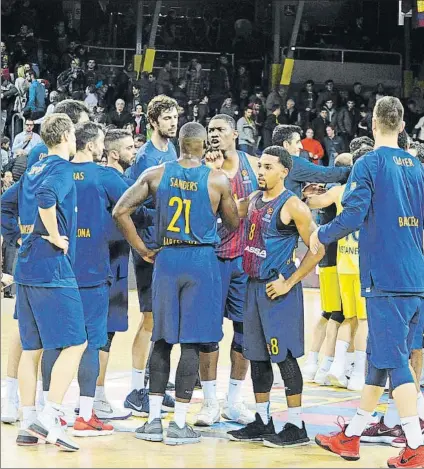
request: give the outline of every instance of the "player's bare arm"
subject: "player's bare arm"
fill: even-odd
[[[240,221],[236,204],[233,197],[230,182],[226,175],[222,172],[214,171],[213,178],[214,186],[218,188],[218,193],[220,194],[220,198],[217,210],[226,229],[231,232],[236,230],[239,226]]]
[[[343,190],[343,186],[335,186],[326,192],[322,194],[318,195],[311,195],[306,199],[306,203],[310,209],[317,209],[324,208],[328,207],[337,201],[340,195]]]
[[[247,155],[248,160],[253,171],[254,172],[256,177],[258,177],[258,163],[259,159],[256,157],[249,155]]]
[[[44,209],[40,207],[38,208],[41,219],[48,233],[48,236],[42,236],[42,238],[47,240],[52,244],[63,250],[66,256],[68,250],[69,244],[68,237],[60,235],[58,227],[57,218],[56,204],[51,207]]]
[[[308,250],[299,267],[287,280],[280,274],[278,279],[268,284],[266,290],[269,297],[273,299],[285,294],[312,271],[325,254],[325,250],[322,246],[316,254]],[[312,215],[308,207],[298,197],[291,197],[284,206],[280,213],[280,218],[283,223],[286,224],[293,220],[305,245],[309,247],[309,241],[311,234],[316,230],[316,225],[312,219]]]
[[[248,195],[250,196],[244,198],[238,199],[236,202],[238,213],[240,218],[246,218],[248,214],[248,209],[250,202],[252,199],[259,191],[255,191]]]

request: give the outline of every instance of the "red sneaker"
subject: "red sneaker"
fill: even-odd
[[[105,423],[98,419],[94,412],[93,412],[91,417],[89,421],[85,421],[82,417],[77,417],[74,424],[72,434],[75,436],[83,437],[86,436],[98,436],[109,435],[114,432],[114,427],[111,425]]]
[[[321,447],[326,450],[334,453],[349,461],[355,461],[359,459],[360,436],[354,436],[348,437],[345,433],[347,426],[342,418],[342,423],[337,422],[341,430],[341,431],[328,435],[316,435],[315,442]]]
[[[400,452],[399,456],[390,458],[387,462],[389,468],[424,468],[424,444],[416,449],[412,449],[407,446],[407,447]]]

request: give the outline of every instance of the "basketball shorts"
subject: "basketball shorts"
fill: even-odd
[[[155,259],[153,278],[153,328],[152,341],[163,339],[170,344],[181,343],[201,343],[218,342],[223,338],[222,325],[222,296],[219,263],[213,247],[208,246],[198,247],[166,247],[159,252]]]
[[[337,270],[337,266],[332,266],[330,267],[320,267],[319,270],[320,295],[321,297],[321,307],[323,312],[330,313],[342,310],[342,305],[339,284]]]
[[[17,284],[16,297],[19,331],[23,350],[56,349],[83,344],[87,339],[84,316],[83,305],[78,288],[60,287],[39,287]]]
[[[152,312],[152,284],[153,268],[153,264],[144,261],[142,257],[133,249],[131,249],[132,253],[135,272],[138,296],[139,302],[140,312]]]
[[[423,309],[422,307],[419,321],[414,337],[412,345],[412,350],[419,350],[424,348],[424,303],[423,305]],[[424,297],[423,300],[424,302]]]
[[[266,286],[269,281],[264,281],[249,279],[247,287],[246,305],[244,315],[243,327],[244,333],[243,354],[247,360],[266,361],[270,358],[272,362],[278,363],[286,359],[289,350],[295,359],[304,355],[304,318],[303,295],[301,283],[296,284],[287,294],[272,300],[266,295]]]
[[[346,319],[356,318],[363,320],[367,319],[366,306],[365,298],[361,296],[361,286],[359,274],[339,274],[338,278],[339,278],[340,293],[343,306],[343,312]]]
[[[379,296],[366,298],[366,302],[369,330],[367,348],[368,359],[377,369],[401,368],[399,367],[407,366],[412,348],[414,339],[421,322],[420,315],[424,314],[424,298],[417,296]]]
[[[221,276],[222,288],[222,295],[224,316],[233,321],[238,322],[243,322],[243,314],[248,276],[244,271],[242,267],[242,256],[232,259],[224,259],[218,258]]]
[[[104,346],[107,341],[107,325],[109,298],[109,284],[107,283],[98,286],[88,287],[80,287],[80,293],[83,305],[85,323],[85,327],[87,332],[88,348],[91,349],[98,349]]]
[[[109,292],[109,305],[107,323],[107,332],[122,332],[128,330],[128,275],[129,249],[128,253],[116,258],[111,257],[111,261],[112,281]]]

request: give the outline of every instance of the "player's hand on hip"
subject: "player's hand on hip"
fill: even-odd
[[[143,254],[142,258],[147,262],[152,264],[154,263],[154,259],[156,255],[159,251],[159,249],[155,250],[151,250],[149,249]]]
[[[318,228],[311,234],[310,239],[309,248],[312,253],[312,254],[316,255],[322,245],[322,244],[319,240],[318,236],[318,232],[319,228]]]
[[[42,238],[48,241],[52,244],[63,250],[64,254],[65,255],[66,255],[68,251],[69,245],[68,237],[66,236],[53,237],[49,235],[50,236],[42,236]]]
[[[288,281],[284,278],[282,274],[279,274],[279,278],[276,280],[271,282],[266,285],[266,292],[269,298],[271,299],[275,299],[280,296],[284,295],[290,291],[291,287],[291,286]]]

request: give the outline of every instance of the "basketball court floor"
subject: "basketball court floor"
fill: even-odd
[[[359,394],[342,389],[322,387],[312,384],[305,384],[303,405],[305,422],[311,441],[309,445],[286,449],[273,449],[264,447],[259,443],[239,443],[226,440],[226,432],[241,426],[224,420],[210,428],[200,428],[203,437],[200,444],[172,447],[159,443],[151,443],[137,440],[132,432],[146,420],[137,417],[114,423],[116,431],[114,435],[109,436],[77,439],[81,449],[75,453],[65,453],[50,445],[41,444],[36,447],[24,448],[16,446],[15,442],[17,430],[16,426],[1,424],[1,468],[104,468],[177,467],[181,468],[220,467],[261,467],[348,468],[387,467],[386,462],[388,457],[398,454],[398,450],[389,446],[361,445],[361,460],[354,462],[347,462],[317,447],[313,440],[317,433],[337,430],[336,420],[339,415],[347,420],[352,417],[359,402]],[[130,327],[126,333],[117,333],[113,343],[106,386],[107,397],[113,405],[121,406],[129,391],[131,368],[131,345],[139,320],[137,293],[132,291],[130,295]],[[14,300],[2,300],[1,317],[1,397],[5,397],[5,380],[8,346],[8,337],[12,328],[17,327],[16,321],[12,319]],[[229,378],[229,354],[232,326],[225,320],[226,336],[221,346],[218,376],[218,397],[224,400]],[[320,314],[319,290],[304,288],[306,349],[308,349],[313,327]],[[271,409],[278,432],[286,420],[286,405],[283,387],[275,386],[271,395]],[[78,387],[75,380],[65,399],[67,421],[71,420],[74,406],[78,393]],[[189,420],[200,408],[202,391],[196,389],[191,406]],[[249,375],[244,390],[245,401],[254,410],[254,399]],[[179,352],[175,346],[171,365],[176,368]],[[385,394],[377,411],[384,412],[387,399]],[[164,424],[171,419],[172,414],[168,414]]]

